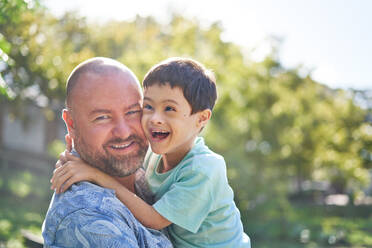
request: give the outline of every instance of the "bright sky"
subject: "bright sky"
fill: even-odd
[[[372,1],[368,0],[230,0],[136,0],[132,1],[116,0],[44,0],[45,5],[58,16],[67,10],[78,10],[81,16],[101,20],[106,20],[112,18],[118,20],[131,20],[138,14],[142,16],[153,16],[160,21],[168,21],[172,12],[178,12],[190,18],[196,17],[203,24],[209,24],[219,20],[224,30],[223,39],[234,42],[249,49],[258,47],[254,58],[259,60],[266,51],[265,41],[268,36],[274,35],[283,38],[283,43],[280,50],[280,59],[284,66],[289,68],[303,65],[307,70],[311,70],[314,79],[333,88],[372,89]]]

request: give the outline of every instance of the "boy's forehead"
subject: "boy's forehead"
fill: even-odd
[[[178,91],[179,90],[183,92],[183,88],[179,86],[170,84],[169,82],[157,82],[155,83],[154,83],[145,87],[144,90],[144,92],[148,90],[155,89],[153,88],[167,89],[174,90]]]
[[[172,86],[171,84],[167,83],[159,83],[157,84],[153,84],[144,88],[144,94],[145,96],[149,94],[151,94],[156,91],[157,92],[164,92],[173,93],[177,94],[182,93],[182,97],[183,95],[183,90],[181,87],[177,86]]]
[[[182,101],[186,101],[187,103],[187,100],[184,95],[182,88],[177,86],[173,87],[172,87],[168,84],[155,84],[150,86],[149,86],[144,89],[144,100],[173,100],[179,102],[180,100]]]

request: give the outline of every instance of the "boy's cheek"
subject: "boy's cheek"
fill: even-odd
[[[141,124],[143,128],[144,129],[145,129],[146,123],[148,119],[148,115],[146,113],[142,113],[141,120]]]

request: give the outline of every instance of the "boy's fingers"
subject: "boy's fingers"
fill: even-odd
[[[50,180],[51,184],[50,188],[53,189],[57,188],[56,187],[56,185],[58,181],[58,174],[53,174],[52,178]]]
[[[58,160],[55,165],[55,168],[58,168],[62,166],[64,164],[59,160]]]
[[[62,193],[69,189],[71,186],[73,184],[79,181],[77,179],[75,176],[76,175],[72,175],[68,178],[66,177],[67,179],[63,181],[64,182],[60,185],[58,193]]]
[[[64,183],[60,189],[60,192],[58,193],[62,193],[64,192],[71,187],[72,184],[75,183],[74,177],[73,176],[71,177]]]
[[[69,161],[78,161],[81,159],[75,156],[70,153],[66,153],[66,159]]]
[[[55,188],[55,187],[58,182],[58,181],[61,177],[62,176],[68,172],[66,166],[61,166],[54,170],[53,175],[50,181],[52,183],[51,188],[51,189]]]
[[[63,151],[62,153],[60,153],[58,158],[62,163],[62,165],[65,159],[65,156]]]
[[[51,187],[51,189],[55,189],[56,187],[56,183],[57,185],[58,178],[57,174],[53,174],[53,175],[50,181],[51,183],[50,189]]]
[[[56,189],[56,193],[60,193],[61,192],[61,188],[67,180],[71,177],[73,176],[68,172],[66,173],[60,177],[58,177],[55,183],[55,187],[54,188]]]
[[[53,175],[63,172],[65,169],[66,171],[66,167],[64,166],[59,166],[55,168],[53,172]],[[57,162],[58,164],[58,161]]]
[[[60,154],[59,157],[60,162],[61,160],[62,165],[66,163],[67,161],[66,154],[70,153],[66,150]]]
[[[56,168],[54,169],[52,178],[54,178],[60,171],[64,169],[64,167],[62,166],[58,166],[58,168],[56,163]],[[58,161],[57,162],[58,164]]]

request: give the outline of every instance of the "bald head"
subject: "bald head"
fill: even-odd
[[[133,84],[137,84],[138,88],[141,89],[140,84],[137,78],[131,70],[127,67],[121,63],[115,60],[109,58],[101,57],[96,57],[87,60],[76,66],[70,75],[67,81],[66,88],[66,104],[67,108],[71,108],[73,100],[73,93],[76,86],[83,80],[80,80],[81,76],[87,74],[93,74],[101,76],[107,76],[117,74],[123,74],[128,80],[133,82]]]

